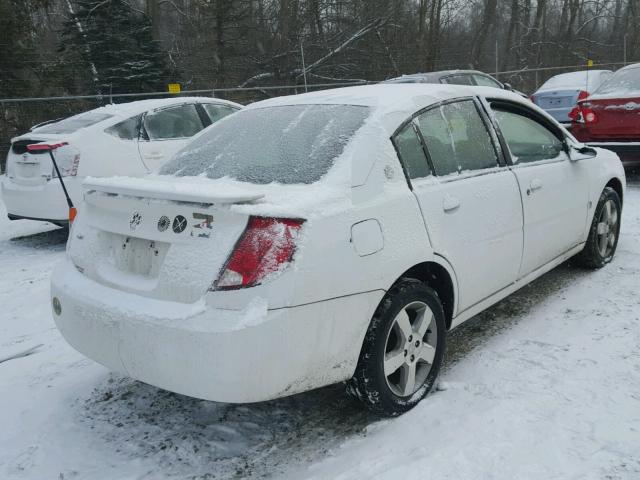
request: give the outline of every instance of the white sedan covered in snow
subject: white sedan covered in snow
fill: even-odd
[[[53,273],[51,291],[55,322],[70,344],[94,360],[141,381],[190,396],[226,402],[255,402],[279,397],[346,380],[349,391],[376,412],[395,415],[411,408],[431,390],[443,359],[446,332],[574,255],[583,265],[597,269],[612,260],[617,244],[626,178],[619,159],[609,151],[584,147],[546,113],[518,95],[486,87],[386,84],[321,92],[262,101],[216,124],[168,162],[158,174],[144,178],[87,179],[84,209],[72,227],[66,260]]]
[[[13,138],[7,159],[6,174],[1,183],[2,196],[10,219],[28,219],[45,220],[62,225],[67,225],[69,211],[62,188],[47,150],[28,151],[27,145],[42,143],[66,144],[55,150],[54,154],[67,189],[74,203],[79,203],[82,198],[82,181],[86,176],[141,175],[156,170],[188,142],[194,135],[221,118],[240,109],[242,105],[218,99],[199,97],[178,97],[180,98],[146,100],[106,106],[61,120],[36,127],[26,134]]]

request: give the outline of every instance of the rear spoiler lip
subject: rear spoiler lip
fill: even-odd
[[[263,198],[264,194],[238,191],[230,192],[215,192],[215,187],[211,188],[211,192],[202,192],[202,188],[193,189],[194,185],[183,183],[174,183],[155,181],[141,181],[136,186],[119,184],[117,179],[101,178],[89,178],[82,183],[86,193],[93,191],[103,192],[103,193],[164,200],[204,204],[234,204],[251,202]],[[170,184],[170,189],[166,188]]]

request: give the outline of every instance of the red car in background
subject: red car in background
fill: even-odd
[[[572,121],[571,131],[578,140],[591,146],[606,148],[617,153],[625,166],[640,165],[640,63],[627,66],[616,71],[614,75],[604,83],[589,97],[580,101],[570,114]]]

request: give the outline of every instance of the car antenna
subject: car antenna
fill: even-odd
[[[47,144],[40,143],[27,145],[27,150],[31,152],[37,152],[48,151],[50,157],[64,193],[69,210],[69,223],[71,224],[74,220],[77,214],[77,209],[75,208],[67,190],[61,174],[54,156],[53,151],[63,146],[68,145],[68,142],[59,142],[61,143]]]

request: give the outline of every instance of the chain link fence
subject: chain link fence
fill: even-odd
[[[373,83],[361,81],[344,83],[324,83],[300,85],[224,88],[218,89],[183,91],[177,95],[166,92],[137,93],[109,95],[91,95],[0,99],[0,113],[2,121],[0,125],[0,172],[4,172],[4,165],[12,137],[25,133],[34,125],[54,119],[63,118],[111,103],[120,103],[153,98],[163,98],[179,96],[200,96],[215,97],[234,101],[242,104],[246,104],[272,97],[301,93],[308,91]],[[558,74],[587,69],[606,69],[615,70],[630,62],[595,64],[589,67],[580,65],[523,69],[491,73],[502,82],[511,84],[515,89],[531,94],[549,78]]]

